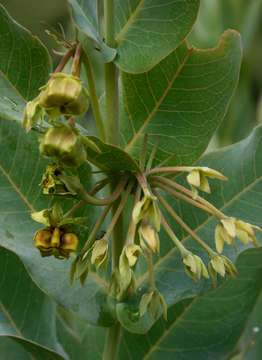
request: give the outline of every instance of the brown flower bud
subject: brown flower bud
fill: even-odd
[[[48,256],[52,255],[53,250],[52,249],[51,241],[52,235],[52,231],[49,229],[42,229],[37,231],[34,237],[34,243],[35,245],[39,250],[42,256]]]
[[[76,234],[72,233],[66,233],[62,236],[61,241],[60,250],[60,254],[61,252],[69,255],[72,252],[76,251],[78,244],[78,238]]]

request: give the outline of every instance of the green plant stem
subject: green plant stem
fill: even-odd
[[[118,74],[117,69],[113,62],[105,64],[105,93],[106,115],[107,116],[106,123],[106,141],[113,145],[119,145],[119,113]],[[115,325],[108,330],[107,338],[104,349],[103,360],[116,360],[117,358],[118,350],[121,338],[122,328],[118,321]],[[118,265],[118,261],[124,245],[123,224],[123,220],[122,209],[118,216],[117,221],[113,229],[112,250],[112,270],[113,272]],[[115,47],[115,34],[114,23],[115,19],[114,6],[115,0],[104,0],[104,10],[105,32],[105,43],[112,48]],[[112,212],[113,220],[122,202],[121,200],[118,207],[116,201],[113,205]],[[127,196],[126,201],[129,196],[127,189],[124,197]]]
[[[117,69],[113,63],[105,64],[105,90],[106,112],[106,128],[107,142],[114,145],[119,145],[119,122],[118,115],[119,111],[118,96],[118,88]]]
[[[126,245],[129,245],[134,244],[135,240],[135,237],[137,225],[133,219],[133,216],[130,221],[130,222],[127,233],[126,240]],[[134,196],[133,210],[135,206],[140,199],[141,195],[141,188],[138,186],[136,190],[135,197]]]
[[[105,64],[105,92],[106,108],[107,122],[106,120],[107,128],[106,127],[107,141],[114,145],[119,145],[119,118],[118,120],[119,112],[118,85],[118,74],[117,69],[114,63],[110,61],[110,63]],[[104,0],[104,8],[105,30],[105,41],[107,45],[111,47],[115,47],[114,10],[114,0]]]
[[[222,219],[226,218],[226,215],[224,214],[213,205],[209,202],[203,198],[199,196],[194,196],[193,192],[181,185],[169,179],[155,176],[151,179],[156,180],[163,184],[181,192],[188,196],[195,201],[200,203],[211,210],[214,214],[216,216],[220,219]]]
[[[182,200],[208,213],[213,216],[215,216],[214,212],[209,208],[202,204],[179,192],[167,186],[160,182],[156,181],[154,181],[151,186],[158,187],[166,192],[171,195],[178,199]]]
[[[210,256],[213,255],[215,255],[215,253],[190,227],[177,215],[173,209],[168,203],[160,194],[156,192],[156,194],[160,202],[163,206],[169,213],[173,218],[182,228],[186,230],[186,231],[199,245],[205,249]]]
[[[80,71],[80,60],[81,56],[82,48],[81,44],[78,44],[76,48],[76,49],[73,61],[72,66],[71,72],[73,76],[79,77]]]
[[[103,359],[104,360],[117,360],[118,346],[121,340],[122,329],[120,323],[115,323],[108,331],[104,348]]]
[[[149,279],[148,277],[149,285],[149,291],[155,291],[156,289],[155,279],[154,272],[154,266],[152,253],[147,253],[146,256],[147,261],[148,265],[148,269]]]
[[[82,60],[86,71],[88,82],[90,96],[90,100],[94,117],[95,120],[98,133],[99,136],[102,141],[105,141],[106,139],[105,129],[101,112],[98,98],[97,94],[95,81],[92,66],[88,56],[86,52],[83,49],[82,54]]]
[[[96,235],[104,221],[112,206],[112,204],[109,204],[108,206],[104,208],[101,214],[97,220],[82,250],[82,254],[83,253],[90,248],[96,239]]]
[[[162,215],[161,220],[163,227],[168,235],[180,252],[182,256],[182,257],[186,256],[189,252],[182,244],[180,240],[178,239],[170,226],[167,222],[165,218]]]
[[[107,231],[104,237],[109,239],[109,238],[113,232],[124,209],[126,205],[133,186],[133,181],[129,181],[127,188],[121,200],[117,206],[112,218],[111,222],[108,227]],[[119,236],[118,241],[123,246],[119,246],[112,248],[112,270],[114,270],[118,265],[118,261],[121,254],[124,243],[123,240],[123,236],[121,236],[121,239]]]
[[[121,194],[124,189],[127,182],[127,180],[125,177],[124,179],[120,180],[115,189],[112,191],[110,196],[106,198],[103,198],[99,199],[91,195],[87,192],[83,189],[85,188],[79,190],[79,194],[86,203],[89,203],[93,205],[102,206],[107,205],[116,201],[118,197],[120,197]]]
[[[62,71],[69,60],[73,55],[75,51],[75,47],[71,47],[65,54],[62,58],[58,65],[54,71],[54,73],[57,73]]]
[[[106,178],[97,183],[93,189],[89,192],[87,193],[90,195],[94,195],[98,192],[103,188],[105,187],[105,185],[110,181],[108,180],[110,179]],[[73,205],[64,216],[65,217],[69,217],[74,214],[73,213],[86,204],[87,203],[83,200],[80,200],[80,201]]]

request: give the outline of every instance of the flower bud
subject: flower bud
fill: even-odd
[[[212,257],[208,265],[211,276],[214,277],[214,274],[217,273],[221,275],[223,278],[226,274],[226,273],[232,276],[234,276],[237,274],[237,270],[235,266],[231,261],[231,260],[226,257],[222,255],[216,255]]]
[[[165,320],[167,320],[167,306],[165,301],[164,298],[161,293],[156,290],[144,294],[141,299],[139,306],[139,310],[140,316],[141,317],[147,313],[145,312],[149,312],[152,317],[156,320],[157,320],[162,313]]]
[[[77,193],[71,189],[68,188],[66,184],[62,179],[61,177],[63,173],[61,168],[56,164],[51,164],[53,165],[48,165],[45,172],[42,177],[41,184],[43,194],[48,195],[54,194],[57,195],[76,195]]]
[[[83,86],[79,78],[69,74],[61,73],[54,73],[40,94],[40,105],[47,110],[51,108],[51,112],[58,114],[71,115],[80,115],[86,112],[89,106],[89,96],[87,90]]]
[[[96,267],[97,268],[102,267],[100,266],[104,265],[107,260],[108,256],[108,241],[105,239],[101,239],[94,242],[91,259],[91,264],[95,265]]]
[[[138,258],[142,252],[140,246],[133,244],[129,245],[127,245],[123,250],[123,252],[125,255],[128,261],[129,266],[131,267],[135,266],[136,262],[137,262]]]
[[[188,254],[184,256],[183,261],[184,265],[185,263],[185,268],[188,275],[194,280],[200,280],[202,276],[206,278],[209,278],[208,272],[206,267],[201,258],[198,256],[189,252],[188,253]]]
[[[136,264],[138,258],[142,252],[140,246],[133,244],[131,244],[124,247],[120,256],[119,261],[119,270],[115,277],[114,281],[117,282],[117,286],[114,287],[117,288],[117,293],[116,295],[119,300],[125,296],[126,292],[130,290],[135,287],[135,277],[132,269]]]
[[[40,152],[44,155],[48,157],[55,157],[65,165],[67,166],[76,167],[80,166],[86,159],[86,154],[85,149],[78,134],[74,130],[69,127],[62,125],[64,126],[57,126],[49,129],[44,136],[41,141],[40,146]]]
[[[204,192],[209,193],[210,193],[210,188],[207,177],[208,178],[222,180],[227,180],[227,178],[221,173],[217,171],[207,167],[192,167],[187,177],[187,180],[189,184],[193,187],[195,193],[197,194],[196,188],[197,188]]]
[[[31,218],[35,221],[44,225],[49,226],[51,225],[50,218],[50,211],[49,209],[45,209],[40,211],[31,213]]]
[[[150,251],[154,253],[158,253],[160,250],[160,243],[158,234],[154,227],[150,224],[145,221],[142,221],[139,227],[138,231],[140,239],[140,244],[142,248]]]
[[[51,241],[51,246],[54,248],[59,248],[60,244],[60,239],[61,233],[59,228],[55,228],[52,234]]]
[[[65,257],[69,257],[70,253],[75,252],[77,248],[78,244],[78,238],[76,234],[72,233],[65,233],[61,238],[61,243],[59,248],[59,252],[61,256]]]
[[[42,111],[40,104],[39,106],[39,97],[38,97],[33,100],[28,102],[27,103],[24,111],[23,124],[23,125],[26,130],[26,131],[30,131],[33,125],[36,123],[43,113],[43,109]]]
[[[157,198],[151,194],[150,193],[146,194],[141,201],[137,202],[133,210],[132,216],[135,223],[136,224],[140,222],[141,220],[145,220],[151,224],[156,230],[158,232],[160,231],[161,217],[159,209],[157,203]]]
[[[34,237],[34,243],[35,245],[39,250],[42,256],[48,256],[52,255],[53,250],[52,249],[51,243],[52,233],[50,229],[42,229],[37,231]]]

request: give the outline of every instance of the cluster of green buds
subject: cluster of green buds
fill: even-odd
[[[37,212],[32,213],[31,216],[33,220],[46,226],[38,230],[35,234],[34,239],[34,243],[36,247],[40,252],[41,256],[45,257],[48,256],[54,256],[61,259],[65,258],[69,258],[70,254],[77,250],[78,242],[78,236],[73,232],[71,228],[73,224],[78,224],[84,220],[79,218],[77,219],[67,218],[63,216],[61,207],[56,203],[51,209],[47,209]]]

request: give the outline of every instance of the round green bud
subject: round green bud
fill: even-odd
[[[77,167],[81,165],[86,159],[86,153],[85,148],[79,136],[76,131],[69,127],[64,125],[60,125],[49,129],[46,133],[41,140],[40,145],[40,150],[41,154],[48,157],[52,157],[58,159],[62,163],[67,166],[73,167]]]
[[[70,74],[60,73],[54,73],[51,78],[43,89],[41,93],[39,102],[40,106],[46,109],[55,109],[55,114],[57,115],[62,114],[70,116],[71,115],[80,115],[86,112],[89,106],[89,95],[86,89],[84,88],[80,79]]]

